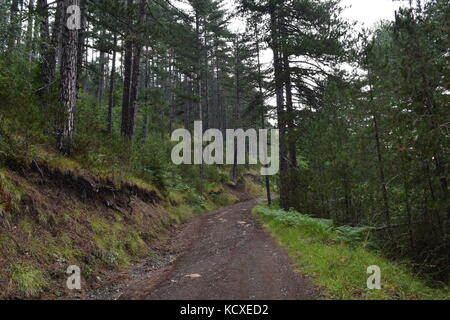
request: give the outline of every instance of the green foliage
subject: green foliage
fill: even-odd
[[[245,176],[243,180],[244,180],[244,186],[245,188],[252,197],[256,198],[260,197],[264,195],[264,190],[261,186],[261,185],[254,182],[253,180],[254,179],[247,176]],[[255,177],[257,176],[256,174]]]
[[[264,224],[281,244],[287,247],[289,254],[294,260],[299,271],[312,277],[315,284],[320,287],[327,298],[336,299],[428,299],[448,299],[450,295],[450,288],[435,289],[428,287],[423,280],[415,276],[406,265],[390,261],[385,258],[379,253],[370,251],[365,247],[364,237],[359,236],[363,232],[360,228],[344,227],[334,228],[329,220],[315,219],[298,213],[292,210],[287,212],[261,205],[254,209],[255,213],[259,215]],[[366,268],[375,264],[381,268],[381,290],[368,290],[366,283],[368,276]]]
[[[352,227],[343,225],[345,226],[334,227],[333,230],[336,235],[333,240],[347,244],[351,246],[354,246],[360,243],[371,244],[373,248],[373,243],[367,243],[370,234],[370,230],[374,229],[371,227]]]
[[[178,224],[184,222],[188,219],[192,217],[194,214],[194,208],[189,205],[184,204],[180,205],[168,208],[170,216],[173,221]]]
[[[31,298],[32,297],[38,297],[48,286],[48,275],[41,270],[37,269],[30,265],[17,263],[10,266],[9,270],[11,274],[11,279],[15,285],[17,285],[19,289],[25,297]]]
[[[238,202],[238,198],[232,194],[222,191],[221,192],[210,195],[209,197],[214,204],[219,207],[222,207],[229,206],[237,202]]]
[[[18,212],[19,208],[20,201],[22,196],[22,191],[7,177],[5,172],[0,169],[0,216],[14,212]]]
[[[31,223],[30,223],[28,219],[22,219],[19,224],[19,226],[20,230],[26,234],[31,237],[33,231],[33,227]]]
[[[35,145],[48,140],[42,133],[42,114],[36,102],[37,98],[35,92],[38,86],[38,81],[33,80],[35,77],[34,72],[36,65],[26,61],[24,56],[0,52],[0,158],[8,157],[14,159],[20,163],[29,164],[31,161]]]
[[[369,235],[370,227],[358,227],[342,226],[336,227],[331,219],[320,219],[311,217],[311,216],[299,213],[293,209],[286,211],[279,209],[274,209],[264,206],[260,206],[255,210],[263,216],[272,218],[289,227],[301,229],[303,234],[307,235],[315,239],[327,242],[345,243],[351,246],[367,245],[369,240]]]
[[[298,211],[334,220],[336,225],[364,225],[378,228],[376,235],[384,251],[392,257],[413,259],[419,271],[433,275],[437,280],[447,282],[449,278],[449,240],[448,208],[449,198],[449,165],[448,122],[450,111],[448,107],[449,59],[442,53],[447,50],[448,42],[448,1],[431,0],[422,9],[415,6],[398,10],[395,21],[381,23],[371,32],[362,32],[354,62],[367,72],[362,76],[356,72],[329,77],[322,82],[323,88],[320,93],[320,105],[309,104],[312,112],[303,112],[298,120],[302,127],[296,133],[301,169],[293,173],[295,183],[291,188],[296,190],[292,204]],[[348,236],[358,238],[358,233],[348,234],[347,230],[339,230]]]

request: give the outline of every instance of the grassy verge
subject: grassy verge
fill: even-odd
[[[296,266],[302,273],[312,277],[315,285],[321,288],[328,299],[402,299],[450,299],[450,292],[448,287],[437,289],[430,288],[419,278],[411,273],[407,266],[387,260],[379,253],[370,249],[371,245],[368,228],[334,227],[331,220],[315,219],[294,211],[287,212],[282,210],[270,208],[264,205],[255,207],[254,212],[270,231],[280,244],[286,247]],[[367,290],[367,267],[373,265],[379,266],[381,270],[381,290]]]

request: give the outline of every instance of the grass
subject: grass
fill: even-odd
[[[19,289],[24,296],[30,298],[39,296],[48,286],[48,282],[46,273],[44,271],[37,269],[30,265],[22,264],[14,264],[10,266],[11,279],[13,282]]]
[[[450,299],[450,292],[448,287],[437,289],[428,287],[423,280],[414,275],[406,265],[387,260],[379,252],[369,250],[370,244],[369,229],[345,227],[335,228],[330,220],[317,219],[292,211],[287,212],[261,205],[255,208],[254,212],[260,219],[266,228],[270,231],[280,244],[286,247],[298,270],[312,278],[315,285],[321,288],[327,298],[333,299],[360,300],[411,300]],[[381,270],[381,290],[367,290],[367,266],[378,265]]]
[[[19,226],[20,230],[22,231],[30,237],[31,237],[33,231],[33,227],[29,219],[25,218],[20,221]]]
[[[0,168],[0,215],[6,212],[16,212],[19,210],[19,206],[21,199],[22,195],[22,191],[8,178],[6,171]]]
[[[264,188],[262,188],[262,186],[255,183],[251,178],[245,176],[244,181],[245,188],[250,195],[255,198],[262,197],[260,196],[264,195]],[[257,174],[254,176],[258,176]]]

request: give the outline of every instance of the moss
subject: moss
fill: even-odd
[[[47,288],[49,284],[48,280],[48,276],[45,272],[34,267],[30,265],[25,264],[12,264],[10,267],[11,279],[25,297],[37,297]]]

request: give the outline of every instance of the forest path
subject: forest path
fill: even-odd
[[[257,204],[256,199],[234,205],[193,219],[184,225],[181,230],[171,240],[171,253],[179,251],[178,258],[171,261],[170,265],[155,273],[151,276],[129,285],[118,298],[123,299],[162,299],[167,300],[178,299],[189,300],[200,299],[211,300],[220,299],[241,300],[264,299],[288,299],[295,300],[318,299],[319,295],[317,290],[313,287],[309,279],[294,270],[292,263],[285,250],[279,246],[251,213],[251,209]]]

